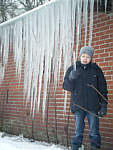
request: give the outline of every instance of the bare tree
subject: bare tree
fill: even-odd
[[[15,16],[16,16],[16,11],[18,7],[17,6],[14,0],[0,0],[0,23],[1,23],[8,20],[9,19]]]
[[[18,0],[21,5],[22,5],[24,10],[27,11],[28,11],[34,8],[39,6],[40,5],[44,4],[45,1],[50,1],[48,0]]]
[[[7,21],[9,19],[19,15],[34,8],[40,6],[38,5],[42,5],[46,2],[51,0],[0,0],[0,23]]]

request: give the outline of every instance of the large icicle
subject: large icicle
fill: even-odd
[[[88,19],[88,0],[86,0],[85,2],[84,0],[83,11],[83,19],[85,30],[85,46],[86,44],[87,40],[86,42],[87,38],[87,33]]]
[[[105,12],[106,14],[107,4],[107,0],[105,0]]]
[[[10,44],[10,26],[6,26],[8,27],[4,27],[0,28],[0,60],[1,58],[0,63],[0,84],[1,82],[2,81],[4,77],[5,69],[7,67],[8,59],[8,55]]]
[[[89,45],[91,45],[92,39],[93,25],[93,14],[94,4],[94,0],[90,0],[90,26],[89,39]]]
[[[81,24],[82,10],[82,0],[77,0],[77,8],[76,21],[77,30],[76,33],[77,31],[76,36],[76,61],[78,56],[78,51],[79,41],[81,30]]]

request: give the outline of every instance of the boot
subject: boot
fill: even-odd
[[[79,146],[75,144],[72,144],[72,150],[79,150]]]

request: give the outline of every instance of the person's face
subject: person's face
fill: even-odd
[[[88,54],[84,53],[83,53],[80,58],[82,64],[87,64],[91,62],[91,58]]]

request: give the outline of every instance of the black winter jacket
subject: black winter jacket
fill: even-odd
[[[103,99],[94,88],[90,87],[93,85],[107,100],[107,86],[105,78],[102,71],[96,63],[90,63],[86,65],[80,63],[82,62],[78,61],[76,65],[77,65],[77,70],[79,71],[80,75],[78,78],[79,79],[71,80],[70,82],[69,77],[69,75],[71,71],[73,68],[73,66],[69,67],[64,78],[63,87],[64,90],[71,91],[71,103],[70,101],[71,110],[74,114],[75,111],[80,109],[81,108],[77,106],[80,106],[88,110],[89,111],[97,113],[100,110],[101,104],[106,105],[107,105],[107,102],[104,100]]]

